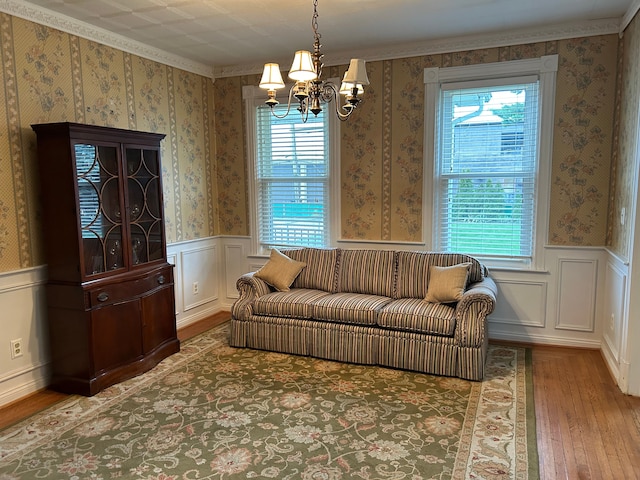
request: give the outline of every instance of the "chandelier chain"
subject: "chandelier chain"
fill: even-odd
[[[318,31],[318,20],[319,14],[318,16],[317,8],[318,0],[314,0],[313,4],[314,10],[311,23],[314,34],[314,41],[318,44],[321,36],[319,32]]]

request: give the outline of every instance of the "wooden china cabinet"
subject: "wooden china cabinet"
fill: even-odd
[[[43,228],[48,277],[46,292],[52,373],[52,388],[69,393],[93,395],[105,388],[148,370],[180,348],[176,333],[173,266],[167,262],[163,212],[160,154],[160,143],[165,135],[70,123],[32,124],[37,136],[38,161],[44,217]]]

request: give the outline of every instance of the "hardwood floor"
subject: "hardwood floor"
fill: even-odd
[[[597,480],[640,479],[640,398],[624,395],[615,384],[598,350],[528,345],[532,351],[537,434],[541,480],[569,479],[590,479]],[[0,429],[67,397],[65,395],[47,390],[43,390],[0,409]],[[228,319],[228,313],[222,313],[179,330],[178,337],[183,341],[222,323]]]
[[[542,479],[640,479],[640,398],[623,394],[616,385],[599,351],[558,347],[532,346],[533,370],[540,471]]]

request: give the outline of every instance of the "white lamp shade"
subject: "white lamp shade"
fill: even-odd
[[[366,64],[365,60],[359,59],[351,59],[349,67],[344,77],[343,82],[347,83],[363,85],[369,85],[369,81],[366,70]]]
[[[282,78],[279,67],[278,63],[265,63],[261,80],[259,85],[261,89],[262,88],[269,90],[275,90],[280,88],[284,88],[285,85]]]
[[[297,81],[307,81],[316,79],[317,75],[314,69],[311,53],[308,51],[296,51],[294,58],[289,74],[290,78]]]

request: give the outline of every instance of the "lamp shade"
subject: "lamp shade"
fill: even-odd
[[[278,63],[265,63],[261,80],[259,85],[261,89],[262,88],[269,90],[275,90],[279,88],[283,88],[285,85],[282,78],[279,67]]]
[[[365,60],[359,59],[351,59],[349,67],[344,77],[343,82],[347,83],[365,85],[369,85],[369,81],[366,70],[366,64]]]
[[[315,71],[310,51],[296,51],[294,58],[289,74],[290,78],[297,81],[307,81],[316,79],[317,75]]]

